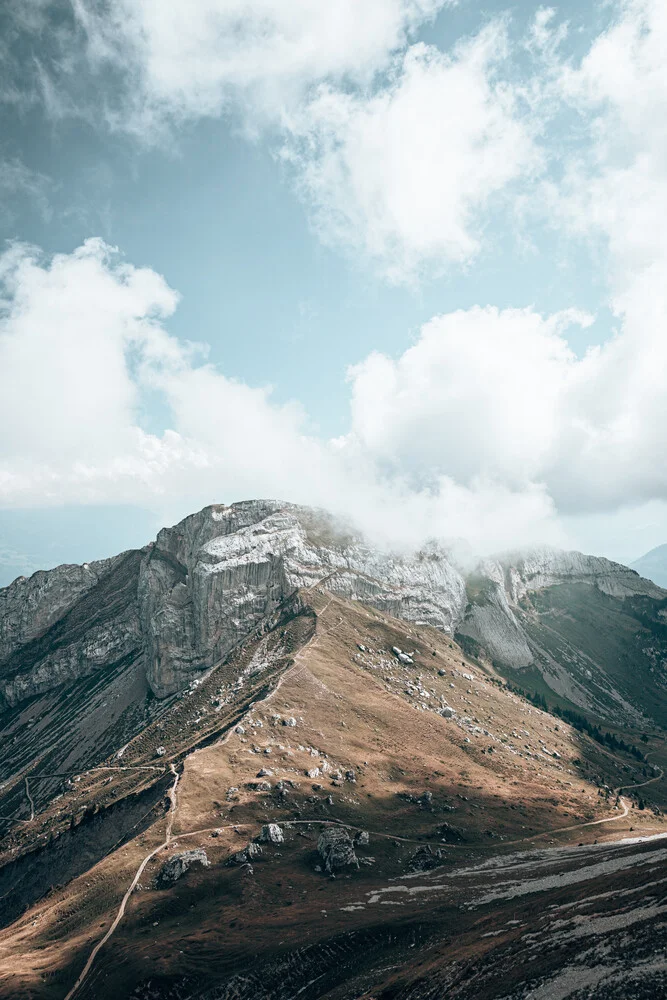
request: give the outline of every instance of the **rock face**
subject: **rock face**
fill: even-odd
[[[376,551],[324,512],[268,501],[251,501],[227,507],[212,506],[161,532],[145,561],[139,583],[142,623],[147,645],[147,676],[152,689],[159,697],[184,687],[190,679],[225,655],[296,589],[324,583],[329,590],[372,605],[390,614],[452,631],[465,606],[465,581],[437,546],[408,558]]]
[[[205,852],[201,847],[192,850],[173,855],[161,867],[156,877],[155,882],[157,888],[164,888],[168,887],[180,879],[194,863],[200,864],[205,867],[210,867],[210,862]]]
[[[123,661],[140,658],[152,692],[160,699],[183,689],[223,658],[297,589],[320,583],[342,595],[367,602],[391,614],[452,631],[465,608],[465,581],[436,545],[410,557],[378,552],[326,513],[272,501],[250,501],[227,507],[219,505],[209,507],[160,532],[154,544],[112,559],[79,567],[65,566],[18,581],[0,591],[0,691],[9,705]]]
[[[136,591],[142,552],[132,551],[111,559],[78,567],[62,566],[48,572],[37,572],[28,581],[21,578],[0,592],[0,694],[9,705],[124,661],[131,662],[142,654],[143,645]]]
[[[468,606],[464,617],[458,626],[459,634],[471,638],[480,644],[492,659],[514,668],[526,667],[534,662],[534,654],[523,626],[515,614],[522,601],[532,593],[558,586],[575,583],[589,586],[606,595],[618,599],[640,596],[660,601],[667,597],[667,593],[629,568],[601,557],[587,556],[580,553],[543,549],[525,555],[507,556],[500,560],[484,560],[468,581]]]
[[[577,582],[618,601],[639,597],[660,602],[665,593],[629,569],[604,559],[546,550],[484,563],[466,580],[450,561],[445,550],[434,543],[411,555],[380,551],[325,512],[277,502],[256,500],[227,506],[213,505],[160,532],[154,544],[100,562],[40,572],[0,590],[0,704],[12,705],[93,674],[129,664],[144,675],[153,694],[160,699],[183,690],[223,659],[268,619],[295,591],[319,585],[342,596],[374,606],[386,614],[457,633],[483,647],[489,657],[517,669],[533,663],[535,652],[518,609],[530,594]],[[411,661],[410,652],[397,651],[400,660]]]

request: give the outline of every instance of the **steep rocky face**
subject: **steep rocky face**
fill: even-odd
[[[407,558],[372,549],[359,536],[341,527],[327,513],[270,501],[252,501],[227,507],[212,506],[161,532],[142,566],[138,588],[142,622],[147,645],[147,676],[152,689],[159,697],[179,689],[226,654],[296,589],[322,583],[327,589],[374,606],[390,614],[452,631],[465,606],[465,581],[437,546]]]
[[[590,707],[595,672],[588,663],[572,667],[608,602],[632,615],[653,615],[652,624],[641,626],[640,650],[658,682],[664,672],[660,628],[667,623],[663,611],[667,593],[622,565],[578,553],[543,550],[484,562],[466,580],[450,561],[445,550],[433,543],[411,556],[379,550],[325,512],[272,501],[249,501],[228,506],[213,505],[160,532],[155,542],[144,549],[80,567],[65,566],[18,581],[0,592],[0,693],[9,706],[124,662],[144,672],[151,692],[160,699],[183,690],[231,652],[297,590],[320,585],[334,593],[374,606],[383,613],[458,634],[510,671],[536,667],[552,688],[576,704]],[[536,609],[545,594],[570,594],[571,587],[582,588],[596,609],[587,631],[583,624],[576,638],[578,652],[552,648],[546,638],[547,614]],[[634,703],[613,684],[618,707]],[[591,602],[573,595],[574,608]],[[563,628],[563,621],[553,619],[549,628]]]
[[[4,661],[17,649],[44,632],[75,605],[78,600],[99,582],[122,556],[79,565],[61,565],[50,571],[38,571],[29,578],[19,577],[6,588],[0,588],[0,662]]]
[[[542,550],[518,557],[484,562],[467,581],[469,601],[465,616],[458,626],[458,635],[493,660],[497,667],[523,686],[554,694],[555,698],[620,724],[631,719],[639,726],[650,720],[667,723],[667,592],[623,565],[574,552]]]
[[[20,580],[0,592],[0,604],[3,614],[5,656],[0,660],[0,692],[8,705],[13,706],[25,699],[87,676],[102,668],[111,668],[120,661],[134,659],[141,655],[143,647],[136,596],[137,582],[142,553],[133,551],[108,560],[79,567],[63,566],[46,573],[38,573],[26,581]]]
[[[160,532],[155,543],[145,549],[81,567],[66,566],[19,581],[0,592],[0,691],[10,705],[102,669],[108,669],[124,658],[143,658],[151,691],[160,698],[181,690],[226,655],[297,589],[321,583],[332,591],[372,605],[392,615],[432,625],[451,632],[462,615],[466,601],[464,578],[449,562],[444,551],[434,545],[409,557],[377,551],[326,513],[272,501],[250,501],[227,507],[219,505],[209,507]]]

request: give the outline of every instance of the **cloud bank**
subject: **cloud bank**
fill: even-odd
[[[175,2],[77,0],[74,9],[90,66],[122,75],[121,101],[107,107],[107,124],[155,135],[186,120],[230,114],[250,132],[267,129],[279,146],[322,239],[353,253],[392,282],[415,282],[435,270],[466,265],[485,248],[485,223],[499,205],[511,219],[519,204],[570,243],[590,244],[606,272],[615,327],[603,342],[577,357],[567,342],[571,327],[592,322],[573,302],[546,316],[528,302],[504,310],[485,304],[432,317],[400,357],[375,352],[349,370],[349,431],[334,442],[318,438],[299,404],[277,405],[268,389],[238,382],[206,363],[204,347],[178,341],[167,332],[179,296],[150,268],[135,267],[97,239],[49,261],[29,247],[15,245],[1,257],[0,420],[14,430],[0,444],[0,495],[5,506],[73,501],[161,504],[178,514],[213,500],[266,494],[319,504],[351,516],[364,527],[412,542],[431,534],[467,538],[477,550],[565,538],[564,521],[666,502],[667,372],[667,239],[661,223],[667,208],[667,142],[661,125],[667,105],[667,11],[657,0],[629,0],[618,5],[607,30],[594,39],[582,59],[567,55],[567,29],[548,8],[538,12],[519,58],[504,21],[494,21],[446,52],[413,40],[414,30],[444,6],[435,0],[372,0],[360,21],[353,1],[329,4],[199,0],[185,9]],[[169,415],[164,428],[152,431],[144,416],[157,393]],[[577,139],[563,143],[563,127]]]
[[[653,458],[667,445],[665,398],[657,368],[645,362],[647,332],[643,299],[623,317],[623,329],[609,343],[577,360],[565,340],[568,324],[589,322],[585,315],[567,313],[544,317],[532,310],[476,308],[436,317],[424,326],[415,344],[395,360],[376,352],[350,370],[350,432],[331,442],[315,437],[299,404],[274,404],[268,388],[256,388],[228,378],[204,360],[201,347],[176,341],[164,328],[179,299],[154,270],[130,266],[100,240],[90,240],[73,253],[44,260],[31,248],[16,245],[0,258],[4,309],[0,331],[0,421],[14,430],[1,441],[0,488],[3,505],[13,506],[80,501],[157,504],[183,512],[219,498],[272,495],[325,506],[347,515],[365,527],[414,542],[430,534],[466,538],[478,550],[564,538],[557,513],[580,513],[667,496],[667,473]],[[170,412],[168,426],[159,435],[141,426],[147,397],[157,392]],[[651,346],[653,362],[667,350],[658,325]]]

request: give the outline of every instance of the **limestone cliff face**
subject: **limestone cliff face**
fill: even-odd
[[[408,556],[373,548],[357,533],[324,512],[273,501],[250,501],[229,506],[211,506],[160,532],[153,545],[85,566],[65,566],[18,580],[0,592],[0,696],[10,705],[96,672],[131,664],[134,673],[140,665],[153,693],[160,698],[183,689],[226,655],[296,590],[317,585],[409,621],[428,624],[475,639],[491,657],[516,668],[529,665],[534,655],[516,607],[528,593],[572,581],[586,583],[615,598],[639,595],[660,600],[666,593],[624,566],[576,553],[538,551],[519,557],[485,561],[467,582],[436,543]]]
[[[81,597],[98,583],[101,577],[110,570],[120,557],[80,565],[61,565],[50,571],[38,571],[29,578],[20,577],[6,588],[0,588],[0,662],[4,661],[17,649],[42,633],[72,608]]]
[[[470,637],[480,644],[491,658],[513,668],[523,668],[534,662],[534,656],[523,626],[517,616],[519,603],[531,593],[570,583],[587,585],[608,596],[619,599],[638,596],[663,602],[667,593],[629,568],[601,557],[590,556],[574,551],[539,549],[525,554],[508,555],[496,560],[484,560],[468,580],[469,601],[465,616],[458,626],[459,634]]]
[[[284,599],[296,590],[321,583],[328,589],[368,603],[407,620],[426,622],[451,631],[464,611],[466,589],[463,579],[437,548],[405,558],[371,549],[359,536],[341,527],[326,513],[270,501],[252,501],[227,507],[214,505],[161,532],[142,566],[139,583],[139,598],[147,651],[147,677],[158,697],[173,692],[223,657]]]
[[[112,559],[79,567],[63,566],[46,573],[37,573],[28,580],[20,580],[0,591],[0,614],[3,627],[3,655],[0,659],[0,705],[3,698],[10,705],[124,661],[132,661],[142,654],[143,646],[136,595],[136,587],[142,552],[128,552]]]

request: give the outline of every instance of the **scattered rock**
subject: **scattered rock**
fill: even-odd
[[[262,854],[262,848],[254,842],[250,842],[246,847],[232,855],[227,862],[227,866],[236,865],[249,865],[251,860]]]
[[[158,748],[157,746],[155,753],[157,757],[161,757],[165,755],[166,754],[166,750],[164,746],[159,746]]]
[[[293,717],[290,717],[282,719],[282,725],[289,727],[296,727],[297,723],[296,719]]]
[[[356,775],[354,771],[350,769],[345,771],[345,780],[352,783],[356,783]]]
[[[408,864],[408,870],[411,872],[417,872],[426,871],[437,867],[441,864],[442,856],[442,852],[439,848],[433,851],[429,845],[425,845],[418,848],[411,858]]]
[[[359,865],[354,849],[353,843],[347,830],[340,827],[333,826],[325,829],[321,834],[318,840],[317,849],[324,862],[325,871],[330,874],[339,869],[351,865]]]
[[[269,777],[273,775],[272,770],[262,767],[257,774],[256,777]]]
[[[156,889],[168,887],[180,879],[194,863],[198,863],[205,867],[211,866],[206,853],[201,847],[192,850],[173,855],[161,867],[155,880]]]
[[[358,831],[354,839],[354,846],[367,846],[369,843],[369,831]]]
[[[259,839],[262,842],[269,842],[275,844],[282,844],[284,841],[284,836],[283,831],[278,824],[271,823],[263,826]]]

